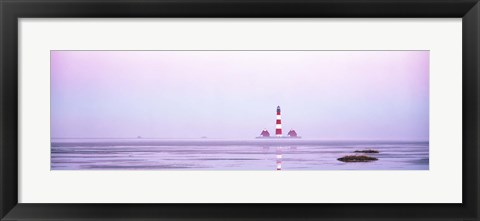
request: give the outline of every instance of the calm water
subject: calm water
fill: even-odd
[[[61,139],[52,141],[51,158],[51,170],[58,170],[276,170],[278,166],[283,170],[429,170],[429,147],[428,142],[384,142],[324,141],[300,139],[272,140],[166,140],[137,139],[131,140],[72,140]],[[364,150],[366,149],[374,149],[381,152],[377,154],[365,154],[378,158],[378,161],[371,162],[345,163],[336,159],[348,155],[352,155],[355,150]]]

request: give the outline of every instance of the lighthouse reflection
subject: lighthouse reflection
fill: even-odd
[[[282,147],[277,147],[276,150],[276,170],[281,170],[282,168],[282,157],[283,159],[282,153],[283,155]]]
[[[275,165],[275,170],[282,170],[282,165],[284,162],[284,156],[286,153],[287,155],[289,151],[293,151],[297,149],[297,147],[295,146],[263,146],[262,149],[263,149],[263,153],[267,156],[266,159],[267,160],[271,160],[271,154],[273,154],[275,155],[274,161]],[[272,152],[271,150],[273,150],[273,153]]]

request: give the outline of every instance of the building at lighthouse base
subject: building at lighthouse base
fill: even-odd
[[[267,137],[259,136],[255,138],[258,139],[298,139],[302,137],[300,136],[293,137],[289,136],[273,136]]]
[[[287,136],[282,136],[284,135],[278,136],[279,135],[271,136],[270,137],[270,132],[269,134],[268,130],[264,129],[260,134],[261,135],[255,138],[260,139],[297,139],[302,137],[298,136],[295,130],[290,130]]]

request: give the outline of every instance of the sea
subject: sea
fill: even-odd
[[[305,139],[262,139],[240,140],[208,139],[143,139],[51,139],[51,170],[172,170],[195,171],[217,171],[221,170],[244,171],[292,171],[315,170],[429,170],[429,141],[336,141]],[[337,159],[348,155],[365,155],[379,159],[371,162],[342,162]],[[355,153],[356,150],[367,150],[369,149],[376,150],[380,153]]]

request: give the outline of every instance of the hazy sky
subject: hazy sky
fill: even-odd
[[[303,138],[336,139],[379,139],[402,140],[429,140],[429,51],[423,51],[52,51],[51,56],[51,132],[53,138],[99,138],[134,137],[138,136],[157,138],[198,138],[204,136],[211,138],[254,138],[265,128],[274,134],[277,104],[281,106],[284,133],[293,128]]]

